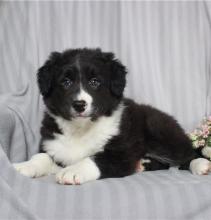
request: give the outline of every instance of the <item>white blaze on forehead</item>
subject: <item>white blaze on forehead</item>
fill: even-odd
[[[88,104],[92,102],[92,98],[86,91],[85,92],[83,88],[81,88],[79,93],[76,97],[76,100],[83,100]]]

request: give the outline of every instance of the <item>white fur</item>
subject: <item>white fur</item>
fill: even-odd
[[[144,164],[147,163],[151,163],[151,160],[149,159],[141,159],[138,163],[136,169],[137,172],[141,172],[145,171],[145,167]]]
[[[210,159],[211,161],[211,147],[205,146],[202,150],[202,155]]]
[[[119,126],[122,113],[124,108],[121,104],[115,112],[109,117],[104,116],[99,118],[97,121],[91,121],[90,118],[75,118],[71,121],[66,120],[60,117],[54,116],[57,123],[63,134],[56,134],[55,140],[48,140],[43,142],[44,150],[57,161],[61,162],[65,165],[71,165],[85,158],[93,155],[98,152],[103,151],[103,148],[108,141],[111,137],[119,134]]]
[[[198,158],[193,160],[192,160],[190,164],[190,169],[193,174],[198,175],[204,175],[209,174],[207,173],[211,171],[211,162],[208,160],[204,158]]]
[[[151,160],[149,159],[142,159],[139,161],[143,164],[147,163],[151,163]]]
[[[75,164],[62,169],[61,171],[57,173],[56,177],[56,181],[61,184],[69,184],[76,185],[84,183],[89,181],[98,179],[100,176],[100,171],[96,165],[94,161],[93,161],[89,158],[87,158]]]
[[[80,100],[78,101],[84,100],[86,102],[85,111],[81,113],[79,113],[83,116],[89,115],[91,113],[92,109],[93,98],[86,92],[84,90],[82,87],[82,85],[79,93],[76,97],[76,100]],[[75,114],[75,110],[73,109],[72,110]]]
[[[45,153],[40,153],[35,155],[34,155],[29,161],[18,163],[13,164],[14,168],[22,174],[29,177],[38,177],[50,174],[56,173],[59,171],[60,167],[57,166],[53,161],[49,155]]]

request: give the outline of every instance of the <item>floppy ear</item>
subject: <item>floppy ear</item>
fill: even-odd
[[[41,94],[45,97],[47,97],[50,93],[52,89],[52,81],[54,73],[57,68],[57,64],[61,55],[59,52],[52,52],[49,57],[49,59],[45,62],[43,66],[38,69],[37,78],[38,84]]]
[[[111,67],[110,86],[111,93],[115,96],[120,98],[121,96],[122,98],[123,93],[126,83],[126,77],[127,71],[125,66],[123,65],[122,65],[120,61],[116,59],[112,59]]]

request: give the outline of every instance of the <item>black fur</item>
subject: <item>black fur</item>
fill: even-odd
[[[98,49],[94,50],[88,49],[77,49],[73,50],[68,50],[62,53],[54,52],[42,67],[38,70],[38,84],[46,105],[49,111],[66,119],[70,120],[74,117],[69,110],[78,91],[81,80],[86,90],[94,98],[94,110],[90,116],[91,120],[97,120],[100,116],[105,116],[109,117],[115,109],[119,106],[120,102],[124,102],[125,107],[121,121],[120,130],[120,134],[110,139],[104,148],[104,151],[94,155],[93,158],[101,172],[101,178],[112,177],[120,177],[129,175],[135,172],[138,161],[142,158],[147,158],[151,160],[151,163],[145,165],[146,170],[166,169],[170,166],[179,166],[182,168],[187,168],[190,161],[197,156],[192,148],[190,140],[175,119],[168,115],[150,106],[142,105],[137,104],[131,100],[123,98],[123,93],[126,82],[126,68],[116,59],[112,53],[105,53]],[[42,140],[50,139],[54,138],[54,133],[61,133],[56,123],[52,117],[46,114],[43,121],[43,125],[41,130]],[[87,82],[92,77],[97,77],[101,83],[100,87],[95,90],[90,89]],[[65,89],[61,84],[66,77],[70,78],[74,83],[69,89]]]
[[[122,118],[121,131],[120,135],[112,139],[106,146],[104,152],[95,155],[95,161],[100,167],[103,174],[102,177],[107,177],[124,176],[133,173],[140,158],[147,158],[151,160],[151,163],[145,165],[145,170],[150,170],[167,169],[171,166],[181,166],[183,167],[196,157],[194,150],[193,150],[189,139],[185,134],[183,130],[172,117],[150,106],[136,104],[131,100],[125,99],[123,103],[127,106],[125,110]]]
[[[85,88],[91,95],[95,97],[95,110],[92,116],[93,120],[98,117],[104,115],[109,116],[111,113],[118,105],[121,100],[126,81],[125,79],[126,71],[125,67],[116,59],[112,53],[104,53],[99,49],[94,50],[86,49],[77,49],[73,50],[68,50],[62,53],[53,52],[50,57],[43,66],[38,71],[38,84],[45,103],[49,110],[56,115],[60,115],[66,119],[71,119],[72,116],[69,111],[71,105],[75,96],[78,92],[80,84],[78,65],[80,68],[80,72],[83,77]],[[97,76],[101,82],[100,88],[96,91],[90,89],[86,82],[91,78]],[[65,90],[61,84],[65,77],[69,77],[74,82],[74,86],[67,90]]]

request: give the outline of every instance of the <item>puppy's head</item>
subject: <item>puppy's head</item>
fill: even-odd
[[[112,112],[117,107],[121,100],[126,82],[126,68],[115,58],[113,53],[107,53],[103,52],[99,49],[75,49],[62,52],[64,53],[53,52],[45,63],[38,71],[38,84],[45,103],[50,112],[58,116],[60,116],[68,120],[75,117],[89,117],[93,120],[104,115],[109,116]]]

